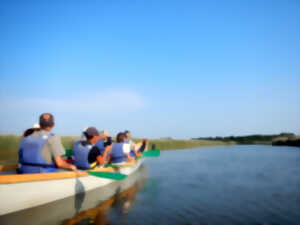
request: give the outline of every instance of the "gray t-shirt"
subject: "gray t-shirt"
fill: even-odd
[[[43,159],[50,164],[50,163],[54,162],[54,158],[61,156],[65,154],[65,150],[62,144],[61,139],[59,136],[55,135],[49,135],[51,134],[49,131],[41,130],[33,133],[32,135],[36,137],[42,137],[47,138],[47,136],[49,136],[48,140],[45,143],[42,149],[41,154]]]

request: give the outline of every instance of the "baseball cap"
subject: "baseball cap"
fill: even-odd
[[[94,136],[99,136],[99,134],[98,130],[94,127],[90,127],[86,129],[85,133],[89,136],[93,137]]]

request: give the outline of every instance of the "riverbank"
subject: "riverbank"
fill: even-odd
[[[281,138],[273,141],[272,144],[274,146],[287,146],[300,147],[300,136],[294,136],[296,137],[288,138]]]
[[[279,145],[288,145],[291,143],[295,144],[294,140],[296,139],[300,139],[300,136],[297,136],[293,133],[282,133],[278,134],[270,134],[272,135],[256,134],[243,136],[239,136],[213,137],[205,137],[193,138],[193,140],[207,140],[216,141],[231,142],[235,142],[236,144],[247,145],[277,145],[273,143],[275,143],[279,140]],[[285,142],[288,140],[292,140],[292,142]]]
[[[205,146],[230,145],[236,144],[234,142],[229,142],[210,140],[189,140],[167,139],[149,139],[149,148],[152,149],[168,150],[171,149],[183,149],[200,147]],[[8,161],[13,163],[17,162],[18,154],[18,149],[20,141],[22,137],[14,135],[0,135],[0,161]],[[62,136],[62,142],[66,150],[67,149],[72,149],[74,141],[79,139],[79,137]],[[134,139],[137,141],[140,139]]]

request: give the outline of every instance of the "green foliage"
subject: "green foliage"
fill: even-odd
[[[271,144],[274,139],[280,137],[292,137],[296,136],[292,133],[282,133],[278,135],[259,135],[259,134],[244,136],[236,136],[218,137],[218,136],[214,138],[215,137],[210,137],[198,138],[192,140],[205,140],[231,142],[235,142],[238,144]]]
[[[63,145],[65,149],[72,149],[73,147],[73,145],[75,141],[80,139],[79,137],[67,136],[62,136],[61,138]]]

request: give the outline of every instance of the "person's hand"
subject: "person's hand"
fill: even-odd
[[[103,156],[100,155],[96,157],[98,158],[96,158],[99,165],[103,165],[105,162],[106,154],[105,152]]]
[[[77,172],[78,171],[76,166],[74,165],[70,165],[70,169],[75,172]]]
[[[129,160],[130,163],[132,163],[136,160],[134,158],[130,157]]]

